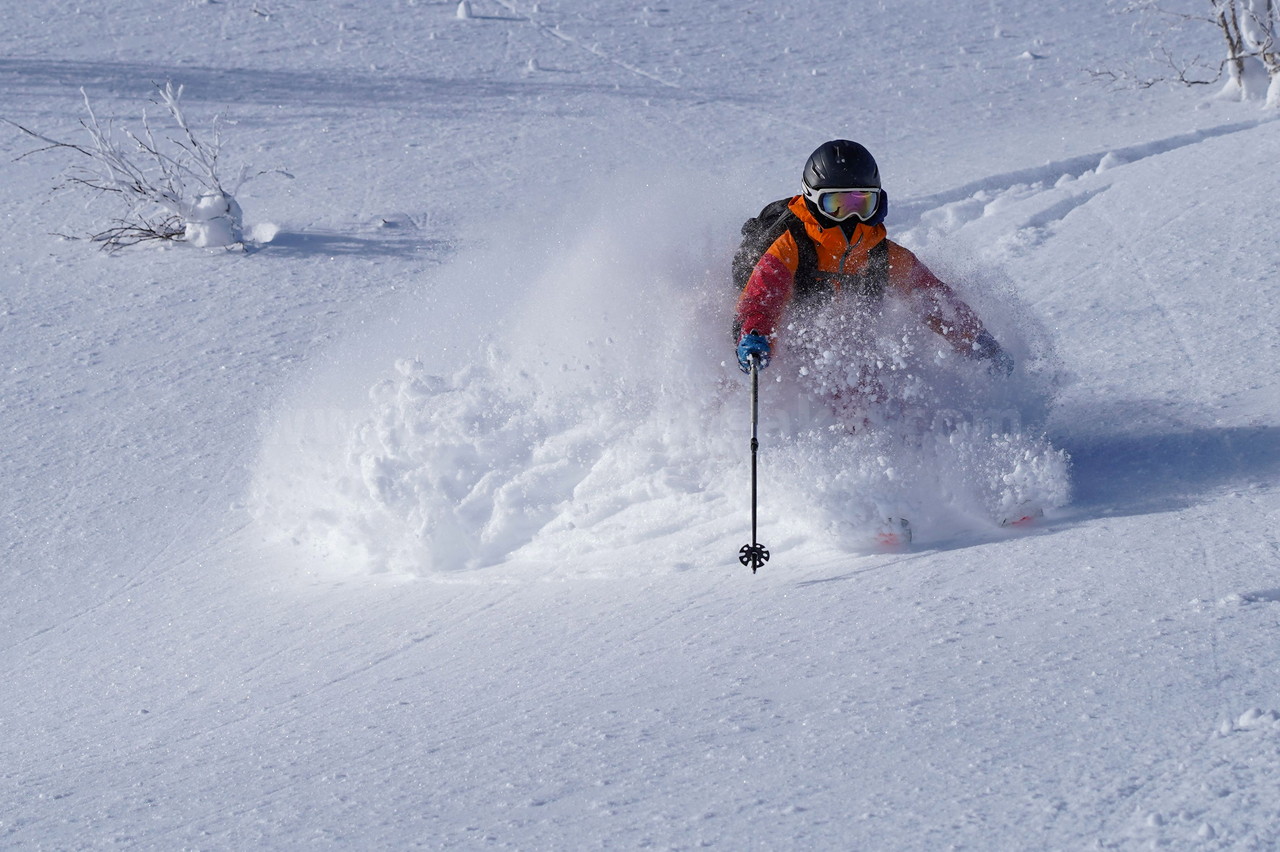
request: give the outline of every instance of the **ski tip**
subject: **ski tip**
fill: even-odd
[[[1028,510],[1020,510],[1005,518],[1001,519],[1000,526],[1004,527],[1021,528],[1032,526],[1039,520],[1043,518],[1044,514],[1042,509],[1037,508]]]
[[[909,522],[902,518],[891,518],[886,520],[883,526],[875,534],[873,539],[878,548],[889,550],[903,549],[912,543],[912,530]]]

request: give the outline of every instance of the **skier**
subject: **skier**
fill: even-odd
[[[988,361],[993,374],[1009,375],[1015,363],[985,328],[976,313],[920,262],[912,252],[888,239],[883,221],[888,207],[876,161],[865,147],[851,140],[832,140],[815,149],[803,169],[801,194],[775,203],[743,227],[746,237],[735,261],[735,275],[747,277],[737,303],[734,326],[738,364],[749,374],[753,358],[760,369],[767,367],[784,315],[813,315],[842,294],[874,302],[886,289],[905,298],[928,328],[942,336],[959,354]],[[874,378],[853,389],[875,400]]]

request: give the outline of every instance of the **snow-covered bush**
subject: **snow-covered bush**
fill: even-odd
[[[158,135],[145,109],[140,132],[117,130],[112,121],[100,121],[82,88],[87,117],[79,122],[89,137],[83,145],[54,139],[5,119],[26,134],[47,145],[24,156],[48,150],[67,150],[78,156],[65,175],[67,185],[118,199],[124,205],[124,212],[88,238],[111,250],[151,240],[185,241],[200,247],[232,246],[242,242],[242,212],[234,195],[247,180],[264,172],[253,174],[242,165],[229,180],[222,159],[222,115],[215,116],[208,139],[194,132],[181,105],[182,87],[168,83],[156,86],[155,104],[162,106],[171,126],[169,132]]]

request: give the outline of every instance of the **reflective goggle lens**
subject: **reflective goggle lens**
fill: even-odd
[[[855,216],[865,221],[873,215],[877,207],[879,193],[875,190],[850,189],[852,190],[838,190],[820,193],[816,201],[819,210],[825,215],[834,220],[839,221]]]

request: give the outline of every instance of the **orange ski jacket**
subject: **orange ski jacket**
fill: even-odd
[[[796,195],[787,206],[803,223],[805,233],[816,249],[818,273],[828,273],[823,286],[835,291],[841,287],[841,276],[856,276],[867,271],[872,249],[882,242],[886,243],[888,267],[886,288],[900,295],[916,308],[926,326],[946,339],[958,352],[969,354],[974,350],[974,342],[984,329],[976,313],[939,279],[909,250],[889,240],[884,225],[857,223],[848,239],[840,226],[824,228],[810,210],[803,196]],[[735,326],[743,333],[757,332],[775,339],[783,316],[796,295],[796,276],[800,263],[800,250],[791,231],[787,230],[764,252],[751,274],[738,300]]]

